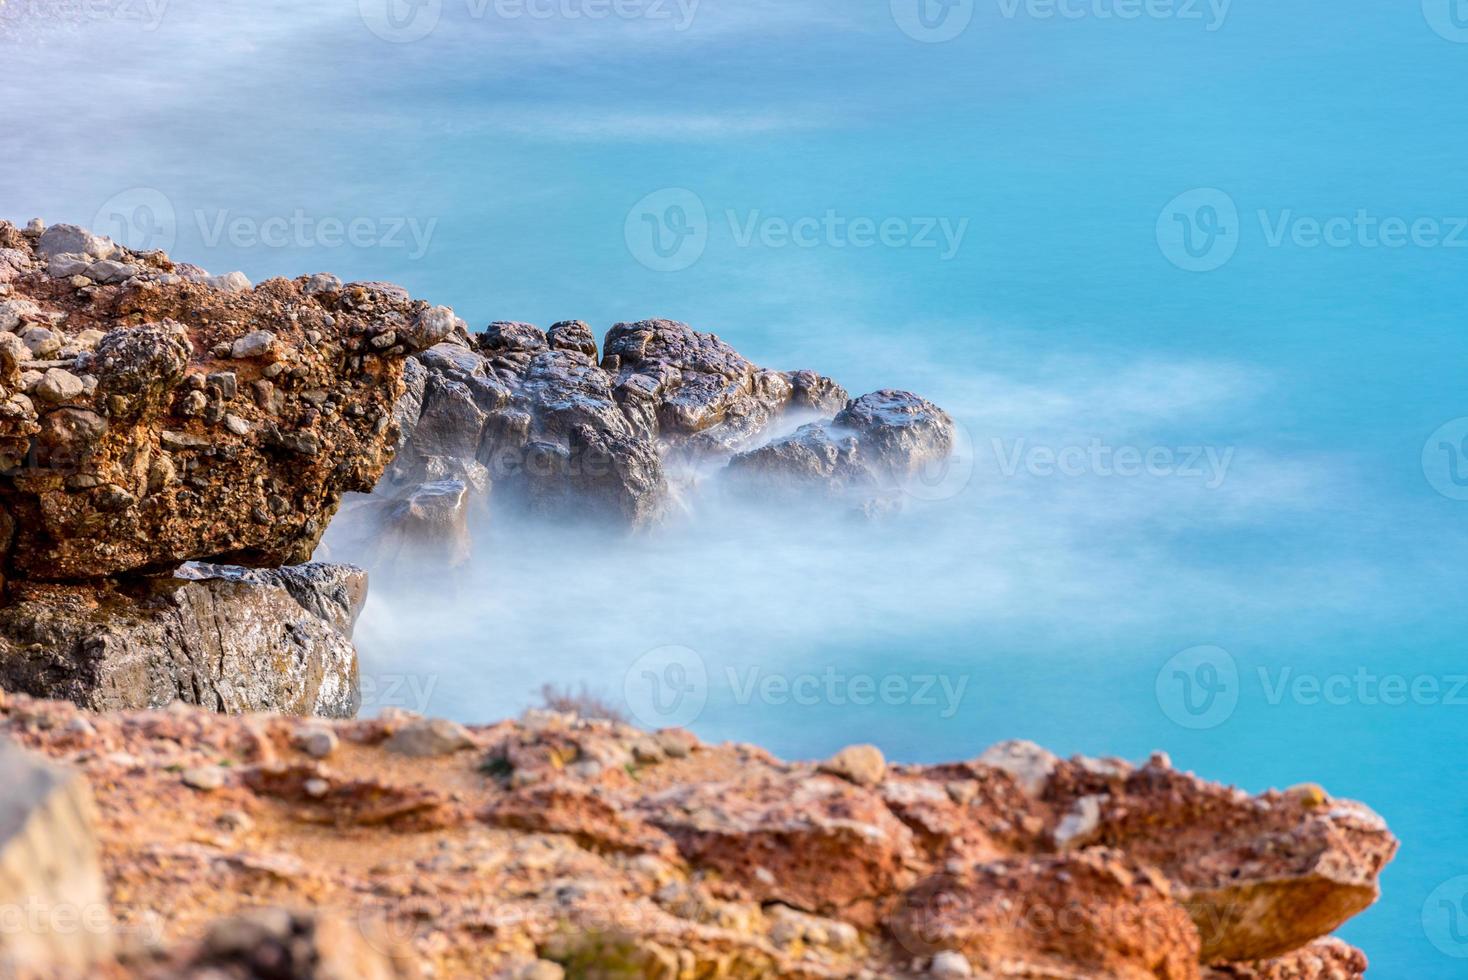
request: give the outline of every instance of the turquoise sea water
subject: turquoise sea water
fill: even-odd
[[[1179,766],[1254,790],[1311,780],[1376,807],[1404,841],[1379,905],[1343,929],[1385,979],[1468,975],[1465,602],[1468,300],[1468,8],[1453,2],[969,2],[726,2],[630,4],[605,17],[595,3],[113,4],[83,10],[13,0],[0,7],[0,48],[28,93],[0,108],[0,216],[78,221],[211,268],[262,277],[322,270],[399,282],[471,320],[584,318],[596,326],[661,314],[716,332],[763,365],[819,368],[856,391],[907,386],[947,406],[965,427],[964,458],[885,526],[828,525],[706,504],[668,531],[627,542],[500,524],[484,531],[472,578],[432,601],[377,592],[361,628],[370,699],[479,720],[519,709],[544,679],[588,683],[713,737],[756,741],[786,756],[817,756],[857,740],[909,761],[970,757],[1000,738],[1029,737],[1059,751],[1139,757],[1163,747]]]

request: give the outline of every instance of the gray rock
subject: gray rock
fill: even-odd
[[[311,725],[298,730],[292,739],[295,745],[312,758],[325,759],[332,755],[338,747],[339,740],[335,732],[328,728],[317,725]]]
[[[451,309],[442,305],[424,310],[408,325],[398,328],[397,336],[413,350],[426,350],[446,340],[453,332],[459,322]]]
[[[201,281],[210,288],[220,292],[235,293],[249,292],[252,288],[252,283],[244,273],[237,271],[217,276],[206,276]]]
[[[349,634],[366,592],[366,574],[357,568],[313,564],[273,570],[238,569],[228,566],[189,565],[172,578],[122,582],[115,591],[100,594],[97,585],[38,585],[18,587],[14,600],[0,611],[0,688],[47,698],[70,700],[93,710],[159,708],[178,700],[229,713],[263,711],[351,718],[358,706],[357,659]]]
[[[47,228],[35,244],[35,251],[44,259],[61,254],[82,254],[98,259],[112,258],[119,248],[111,240],[70,224],[59,224]]]
[[[899,477],[911,474],[927,463],[942,460],[952,452],[954,441],[954,428],[951,418],[934,404],[912,393],[888,389],[861,396],[834,417],[833,424],[854,433],[862,446],[864,458],[886,474]]]
[[[108,896],[101,869],[94,803],[83,776],[22,752],[5,739],[0,744],[0,831],[0,909],[70,909],[94,922],[99,911],[106,915]],[[0,928],[0,972],[15,971],[21,976],[85,976],[112,952],[111,930],[66,928],[56,917],[40,916],[35,928]]]
[[[547,339],[551,348],[582,353],[593,359],[597,356],[596,341],[591,327],[582,320],[560,321],[553,325],[547,333]]]
[[[36,388],[36,394],[45,401],[55,404],[59,404],[81,396],[85,389],[83,382],[75,375],[63,369],[51,368],[45,372],[43,378]]]
[[[1011,740],[994,745],[985,751],[977,760],[982,764],[1008,772],[1028,795],[1037,797],[1042,794],[1060,761],[1057,756],[1035,743],[1021,740]]]
[[[249,333],[233,342],[230,352],[231,357],[235,359],[249,359],[264,356],[273,349],[276,337],[272,332],[264,330],[257,330]]]
[[[467,729],[456,723],[443,719],[416,719],[405,724],[383,743],[383,749],[396,754],[414,757],[428,757],[444,755],[474,747],[475,743]]]
[[[538,328],[530,324],[510,321],[498,321],[490,324],[480,336],[479,341],[481,350],[488,354],[515,352],[533,353],[546,350],[548,346],[546,335]]]
[[[141,271],[137,266],[109,259],[95,262],[87,268],[83,274],[99,283],[108,284],[113,284],[125,281]]]
[[[20,337],[35,358],[42,359],[47,358],[57,353],[62,345],[62,339],[57,333],[48,328],[39,326],[29,326],[19,332]]]
[[[302,287],[305,294],[313,296],[325,293],[340,293],[342,289],[342,280],[335,275],[327,273],[318,273],[305,278]]]
[[[78,275],[87,275],[92,266],[97,260],[89,256],[74,254],[59,254],[51,257],[47,263],[47,273],[54,278],[68,279]]]
[[[33,301],[17,299],[13,300],[0,301],[0,331],[15,331],[27,318],[40,316],[41,310]]]
[[[226,780],[224,770],[217,766],[204,766],[186,769],[181,773],[181,780],[184,785],[202,792],[212,792],[223,787]]]
[[[929,967],[928,974],[935,977],[950,978],[969,977],[973,976],[971,964],[961,952],[950,950],[944,950],[934,955]]]

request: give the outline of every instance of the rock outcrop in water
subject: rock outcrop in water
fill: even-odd
[[[371,499],[352,501],[339,538],[344,552],[372,564],[387,556],[416,555],[443,567],[467,559],[470,514],[488,512],[488,502],[514,513],[621,528],[640,528],[660,522],[701,482],[757,494],[777,506],[807,498],[828,509],[885,510],[916,471],[953,452],[954,424],[940,408],[908,392],[880,391],[852,401],[836,382],[810,371],[781,372],[757,367],[717,337],[667,319],[615,324],[607,334],[599,361],[593,330],[582,321],[561,321],[545,332],[528,323],[496,322],[474,337],[461,332],[419,356],[398,411],[408,438]],[[793,437],[780,434],[810,420]]]
[[[327,977],[316,962],[355,963],[353,977],[842,977],[959,976],[1349,980],[1363,976],[1365,957],[1327,934],[1370,903],[1397,843],[1372,811],[1311,786],[1253,796],[1174,770],[1162,755],[1138,767],[1116,759],[1059,759],[1028,743],[1007,743],[967,762],[928,766],[888,765],[868,747],[820,764],[785,763],[750,745],[704,745],[683,731],[645,732],[615,723],[533,711],[520,721],[470,728],[399,714],[369,721],[334,723],[220,716],[186,709],[84,718],[73,705],[12,698],[0,706],[0,735],[81,769],[97,789],[106,871],[122,953],[116,976],[263,976],[260,955],[277,964],[270,977]],[[167,931],[144,945],[127,938],[160,921]]]

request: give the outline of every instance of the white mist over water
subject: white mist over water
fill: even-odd
[[[522,519],[497,511],[474,527],[473,559],[466,568],[377,569],[356,637],[363,663],[366,711],[395,706],[477,722],[512,715],[532,703],[542,683],[588,687],[620,702],[630,671],[648,651],[672,646],[692,650],[708,674],[712,701],[736,695],[733,679],[752,670],[782,674],[900,670],[918,638],[949,637],[959,668],[978,669],[989,655],[1020,638],[1047,639],[1060,658],[1102,642],[1152,650],[1159,634],[1206,635],[1226,622],[1275,620],[1294,607],[1347,610],[1373,582],[1372,569],[1336,554],[1286,565],[1221,560],[1222,541],[1296,523],[1302,513],[1328,510],[1347,476],[1339,461],[1289,462],[1258,448],[1222,442],[1236,416],[1248,412],[1266,382],[1237,369],[1178,364],[1125,369],[1091,362],[1033,372],[1027,379],[930,373],[921,391],[953,410],[961,428],[960,450],[946,469],[914,484],[901,514],[865,521],[840,510],[731,499],[711,479],[688,495],[688,510],[661,528],[631,534]],[[338,544],[351,536],[349,507],[327,536],[327,558],[353,560]],[[870,663],[872,649],[888,650],[889,663]]]

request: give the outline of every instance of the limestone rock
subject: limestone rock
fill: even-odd
[[[337,291],[307,291],[308,280],[271,280],[253,288],[240,276],[219,290],[197,281],[202,271],[174,265],[162,252],[135,253],[72,225],[53,225],[33,241],[0,222],[0,243],[21,257],[5,304],[33,358],[73,352],[65,365],[48,365],[30,381],[33,396],[21,402],[24,381],[13,373],[25,357],[9,343],[0,352],[0,455],[13,472],[0,488],[0,509],[15,533],[0,540],[10,580],[82,581],[109,575],[154,573],[194,558],[268,567],[307,560],[346,491],[370,491],[385,468],[397,438],[392,411],[403,390],[403,359],[442,335],[449,314],[382,284],[355,284]],[[104,421],[87,429],[86,439],[40,464],[26,457],[26,440],[46,424],[42,417],[59,405]],[[63,255],[86,256],[96,285],[80,292],[40,268]],[[396,341],[383,349],[372,341],[391,332]],[[75,428],[69,423],[49,427],[54,434]]]
[[[820,765],[820,771],[841,777],[860,786],[875,786],[881,783],[886,773],[886,761],[880,749],[871,745],[853,745],[843,749]]]

